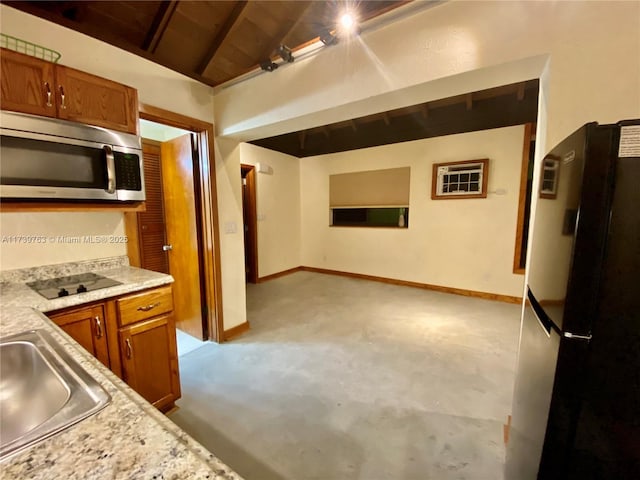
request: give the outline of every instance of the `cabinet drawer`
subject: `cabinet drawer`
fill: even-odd
[[[170,285],[141,293],[120,298],[116,302],[118,314],[118,322],[120,326],[124,326],[165,313],[173,311],[172,289]]]

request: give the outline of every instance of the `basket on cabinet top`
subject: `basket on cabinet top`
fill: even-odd
[[[0,47],[8,49],[54,63],[57,63],[61,57],[60,53],[56,51],[3,33],[0,33]]]

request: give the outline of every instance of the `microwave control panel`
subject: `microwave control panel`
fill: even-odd
[[[135,154],[118,152],[114,152],[114,156],[116,173],[116,190],[128,190],[141,191],[142,187],[140,171],[141,171],[141,164],[139,155]]]

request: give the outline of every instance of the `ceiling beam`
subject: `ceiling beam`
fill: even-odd
[[[170,60],[164,59],[160,60],[149,52],[131,43],[111,30],[106,28],[75,21],[66,18],[57,13],[45,9],[35,3],[20,1],[2,0],[2,3],[22,11],[44,19],[51,22],[100,40],[153,62],[164,66],[171,70],[176,71],[207,85],[215,86],[212,80],[197,74],[192,70],[176,64]]]
[[[354,119],[350,119],[349,122],[351,127],[354,133],[358,131],[358,129],[357,125]]]
[[[423,118],[426,119],[428,118],[429,114],[429,108],[428,103],[425,103],[421,105],[421,113]]]
[[[250,142],[250,143],[299,157],[305,157],[372,147],[382,145],[474,131],[518,125],[535,121],[537,113],[537,95],[532,91],[522,102],[518,102],[513,92],[484,100],[470,111],[466,111],[463,101],[453,102],[446,106],[432,109],[429,114],[429,128],[425,128],[424,123],[416,119],[415,110],[400,116],[393,116],[392,124],[389,128],[380,121],[358,122],[358,134],[352,134],[347,122],[342,123],[345,132],[337,128],[330,141],[325,141],[308,130],[304,150],[300,149],[300,132],[293,132],[283,135]],[[381,114],[374,114],[379,119]]]
[[[299,136],[300,148],[302,150],[304,150],[305,146],[306,134],[306,130],[303,130],[299,132]]]
[[[299,24],[302,18],[311,6],[313,2],[301,2],[291,2],[287,4],[287,9],[288,19],[286,20],[273,38],[271,42],[267,43],[265,47],[261,52],[260,59],[265,59],[270,58],[279,45],[283,44],[286,39]]]
[[[59,2],[60,4],[56,6],[56,10],[59,14],[68,19],[74,21],[78,22],[82,22],[85,18],[88,10],[88,5],[84,2]]]
[[[329,139],[331,135],[330,132],[330,130],[325,126],[320,126],[320,129],[321,131],[327,139]]]
[[[384,123],[388,126],[390,126],[391,120],[390,122],[390,118],[388,112],[384,112],[383,115],[383,119]]]
[[[468,93],[466,96],[466,110],[468,111],[472,110],[473,106],[473,97],[472,93]]]
[[[517,97],[518,101],[522,101],[524,99],[525,93],[525,86],[524,82],[518,85],[517,92]]]
[[[238,27],[246,14],[246,8],[249,1],[244,0],[236,2],[229,16],[221,27],[204,57],[202,59],[197,69],[197,74],[206,76],[206,73],[213,64],[216,56],[225,39]]]
[[[153,21],[148,31],[142,46],[144,50],[154,53],[157,48],[176,9],[178,4],[178,0],[171,0],[173,1],[161,2]]]

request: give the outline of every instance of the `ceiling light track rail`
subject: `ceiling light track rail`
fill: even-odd
[[[447,0],[437,1],[407,2],[381,15],[358,24],[352,25],[354,29],[353,33],[359,35],[373,32],[393,22],[403,19],[427,9],[443,4]],[[291,53],[295,53],[295,60],[300,61],[314,56],[328,46],[336,45],[341,40],[341,33],[343,38],[347,36],[347,32],[341,32],[339,22],[343,19],[339,18],[333,29],[326,26],[319,29],[317,38],[297,48],[291,49]],[[261,62],[249,72],[214,87],[214,91],[221,91],[248,80],[267,72],[272,72],[278,68],[284,66],[288,63],[293,63],[285,60],[277,64],[273,59],[269,58]]]

